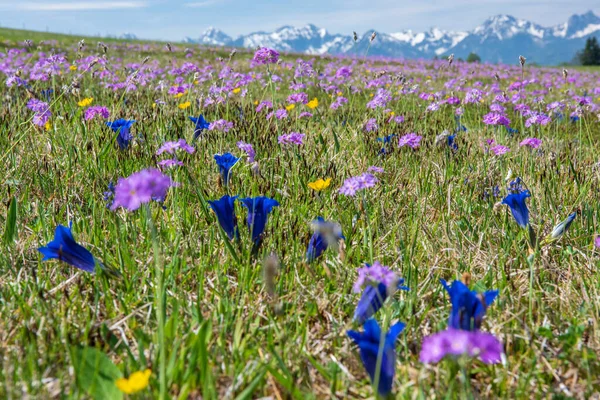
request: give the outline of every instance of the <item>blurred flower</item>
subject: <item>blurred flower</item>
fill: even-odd
[[[491,334],[478,331],[468,331],[453,329],[449,329],[427,337],[423,341],[420,357],[421,363],[436,363],[443,359],[447,355],[458,357],[464,355],[472,357],[477,357],[483,362],[487,364],[495,364],[500,362],[503,352],[502,344]]]
[[[506,146],[500,145],[495,145],[490,148],[491,151],[497,156],[503,155],[509,152],[510,152],[510,148]]]
[[[378,130],[377,120],[374,118],[372,118],[367,121],[364,126],[364,130],[367,132],[373,132]]]
[[[53,113],[50,112],[48,104],[35,98],[31,98],[27,103],[26,107],[34,112],[34,115],[32,121],[35,125],[42,127],[46,125]]]
[[[367,170],[367,172],[382,173],[384,172],[384,169],[380,167],[376,166],[370,166]]]
[[[89,97],[91,98],[85,98],[77,103],[79,107],[86,107],[92,104],[93,100],[93,98]]]
[[[520,146],[528,146],[535,149],[539,147],[541,145],[542,141],[542,140],[535,138],[527,138],[520,142]]]
[[[208,129],[212,131],[213,130],[221,131],[226,133],[230,131],[233,127],[233,123],[225,120],[224,119],[220,119],[210,123],[210,124]]]
[[[157,163],[159,167],[163,168],[170,168],[178,166],[182,166],[184,165],[183,162],[180,161],[176,159],[166,159],[162,160]]]
[[[313,182],[309,182],[307,185],[309,188],[318,192],[319,192],[326,189],[330,186],[331,180],[331,178],[326,178],[328,179],[324,180],[320,178]]]
[[[514,218],[518,225],[522,227],[527,227],[529,223],[529,212],[525,200],[531,196],[529,191],[526,190],[519,193],[513,193],[508,195],[502,200],[502,204],[508,205]]]
[[[74,239],[71,231],[72,223],[67,227],[62,225],[58,225],[55,230],[55,234],[54,239],[45,246],[38,248],[38,251],[44,255],[42,261],[53,259],[57,259],[77,268],[87,272],[94,273],[96,262],[92,254],[84,247],[78,244]]]
[[[252,164],[255,160],[255,154],[256,156],[255,150],[254,150],[252,145],[244,142],[240,141],[236,143],[238,148],[246,153],[248,157],[247,162]]]
[[[132,125],[137,121],[134,120],[118,119],[111,122],[106,122],[106,124],[109,128],[118,133],[117,138],[117,142],[119,146],[122,150],[127,148],[130,142],[133,137],[130,133],[130,129]]]
[[[369,173],[365,173],[356,177],[352,177],[345,180],[342,186],[339,190],[339,192],[345,195],[350,196],[355,196],[356,192],[367,188],[374,187],[378,180],[376,177]]]
[[[288,111],[290,111],[294,109],[295,108],[295,104],[290,104],[286,106],[285,105],[285,109]]]
[[[255,244],[259,244],[261,241],[263,233],[265,229],[268,218],[268,215],[274,207],[279,206],[279,204],[276,200],[264,196],[240,199],[242,205],[248,209],[248,214],[247,223],[248,227],[251,232],[252,238]]]
[[[87,108],[84,113],[84,118],[87,122],[88,121],[92,119],[96,116],[98,115],[105,119],[109,118],[110,114],[108,108],[103,106],[93,106],[88,108]]]
[[[315,109],[319,104],[318,99],[316,98],[314,98],[306,104],[308,108],[313,109]]]
[[[488,125],[500,125],[509,126],[510,124],[510,119],[503,114],[497,113],[492,112],[492,113],[485,114],[483,118],[483,122]]]
[[[190,107],[191,106],[191,102],[189,101],[188,101],[178,104],[178,108],[184,110]]]
[[[491,290],[480,294],[475,291],[471,291],[465,284],[458,280],[456,280],[449,286],[445,280],[441,279],[440,281],[448,293],[452,304],[452,309],[448,326],[453,329],[459,329],[469,331],[479,330],[484,316],[488,306],[492,304],[495,299],[498,295],[498,290]]]
[[[307,262],[310,263],[319,258],[328,247],[333,247],[337,252],[339,249],[339,241],[343,239],[341,226],[337,223],[326,221],[320,216],[310,224],[314,232],[310,239],[307,250],[306,255]]]
[[[369,375],[373,385],[377,384],[376,390],[380,396],[387,397],[391,392],[395,372],[396,356],[395,341],[406,325],[400,322],[391,326],[387,334],[383,337],[380,327],[374,319],[369,319],[364,323],[363,332],[352,331],[352,330],[347,331],[348,336],[352,339],[359,348],[360,356],[364,367]],[[378,366],[378,359],[380,359],[379,382],[375,382]]]
[[[278,142],[279,144],[290,145],[302,145],[305,137],[305,134],[294,132],[290,132],[292,133],[280,135],[278,138]]]
[[[422,140],[422,136],[418,135],[415,133],[410,133],[405,135],[404,135],[399,138],[398,146],[401,147],[407,146],[412,148],[415,149],[419,147],[420,145],[420,141]]]
[[[223,154],[215,154],[214,157],[220,172],[223,182],[224,186],[228,186],[230,175],[230,171],[233,166],[239,161],[239,158],[236,158],[233,154],[229,153],[225,153]]]
[[[577,213],[571,213],[566,219],[562,221],[554,227],[551,233],[544,239],[543,244],[554,242],[559,240],[569,228],[572,223],[576,217]]]
[[[111,210],[116,210],[119,206],[131,211],[137,210],[143,203],[148,203],[152,200],[163,201],[166,197],[167,192],[170,187],[174,185],[170,177],[164,174],[157,169],[150,168],[135,173],[126,178],[120,178],[115,189],[115,195]]]
[[[594,241],[594,244],[596,248],[600,248],[600,236],[597,236]]]
[[[225,195],[218,200],[212,201],[208,201],[209,205],[216,215],[220,225],[227,235],[230,240],[238,236],[237,231],[237,218],[235,212],[235,201],[238,196],[231,196]]]
[[[170,154],[174,154],[178,149],[182,150],[192,155],[195,151],[195,148],[187,143],[184,139],[179,139],[177,142],[171,141],[166,142],[157,150],[156,155],[159,155],[165,152]]]
[[[132,394],[141,391],[146,388],[149,384],[149,379],[151,375],[151,369],[146,369],[146,370],[134,372],[127,378],[123,378],[117,379],[115,383],[120,391],[126,394]]]

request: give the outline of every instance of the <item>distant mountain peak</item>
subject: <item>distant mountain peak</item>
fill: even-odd
[[[456,57],[465,57],[471,52],[479,54],[484,61],[501,62],[513,62],[519,54],[526,55],[530,62],[553,64],[571,60],[576,52],[583,47],[586,38],[593,35],[600,36],[600,17],[591,11],[585,13],[572,15],[565,23],[550,27],[544,27],[533,22],[506,14],[498,14],[488,18],[471,31],[446,31],[434,26],[423,32],[417,32],[409,29],[386,33],[370,29],[358,37],[356,44],[352,34],[333,34],[310,23],[299,27],[284,25],[271,32],[260,31],[238,36],[235,40],[216,27],[209,27],[196,39],[185,38],[187,42],[218,46],[229,46],[251,48],[262,46],[274,48],[281,51],[315,54],[366,54],[377,55],[405,58],[428,58],[455,53]],[[368,39],[374,31],[378,37],[370,44]]]

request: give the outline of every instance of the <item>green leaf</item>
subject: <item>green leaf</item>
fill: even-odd
[[[17,201],[16,197],[13,197],[10,203],[6,222],[4,234],[4,240],[5,244],[10,245],[15,241],[17,232],[16,222],[17,220]]]
[[[83,348],[75,348],[72,353],[73,363],[76,376],[76,383],[79,389],[95,399],[100,400],[120,400],[123,396],[122,392],[115,386],[115,381],[123,376],[121,372],[104,353],[94,348],[88,347]]]

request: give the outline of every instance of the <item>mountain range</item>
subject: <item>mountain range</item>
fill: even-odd
[[[256,32],[234,38],[219,30],[211,27],[197,38],[185,38],[184,42],[216,46],[255,48],[259,46],[269,47],[281,51],[311,54],[335,54],[364,55],[368,48],[368,54],[398,58],[423,58],[444,57],[452,53],[458,58],[465,58],[472,52],[478,54],[483,61],[497,63],[514,63],[521,54],[530,62],[547,65],[554,65],[572,60],[577,52],[583,48],[587,38],[593,36],[600,37],[600,17],[591,12],[572,16],[564,23],[550,27],[544,27],[529,21],[506,15],[497,15],[489,18],[471,31],[445,31],[434,27],[425,32],[401,31],[394,33],[386,33],[370,30],[361,35],[357,35],[356,43],[352,35],[332,34],[311,24],[301,27],[284,26],[272,32]],[[369,39],[374,31],[378,34],[369,47]]]

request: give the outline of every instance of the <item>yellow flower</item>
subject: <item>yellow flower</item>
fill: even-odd
[[[374,94],[372,93],[369,94],[370,97],[374,97]]]
[[[75,71],[77,70],[77,66],[75,65],[70,65],[69,68],[71,71]]]
[[[152,103],[152,108],[156,108],[156,103]]]
[[[115,383],[118,388],[122,392],[126,394],[130,394],[138,392],[144,389],[148,386],[151,373],[151,369],[147,369],[143,371],[138,371],[133,373],[127,378],[122,378],[118,379]]]
[[[326,180],[319,178],[319,179],[313,182],[308,183],[308,187],[318,192],[328,188],[329,187],[331,182],[331,178],[327,178]]]
[[[178,108],[183,110],[186,109],[191,106],[191,102],[189,101],[182,103],[178,105]]]
[[[44,126],[45,130],[48,131],[51,129],[51,126],[49,121],[47,121]]]
[[[77,103],[79,107],[86,107],[92,104],[93,100],[93,98],[91,97],[89,98],[85,98]]]
[[[308,108],[313,109],[317,107],[319,103],[317,98],[314,98],[314,99],[308,102],[307,105]]]
[[[389,113],[390,117],[391,117],[395,116],[395,112],[394,111],[390,111]]]
[[[176,98],[180,98],[186,94],[187,94],[187,91],[186,91],[182,93],[178,93],[173,96]]]
[[[259,104],[258,100],[255,100],[254,103],[254,105],[258,105]]]
[[[290,104],[285,107],[287,111],[290,111],[294,109],[295,108],[295,104]]]
[[[343,92],[339,91],[338,93],[337,91],[337,96],[342,96]]]
[[[193,83],[194,85],[198,85],[199,83],[199,81],[198,80],[194,80]]]
[[[240,88],[236,88],[232,90],[232,93],[236,94],[240,93],[241,89]]]

